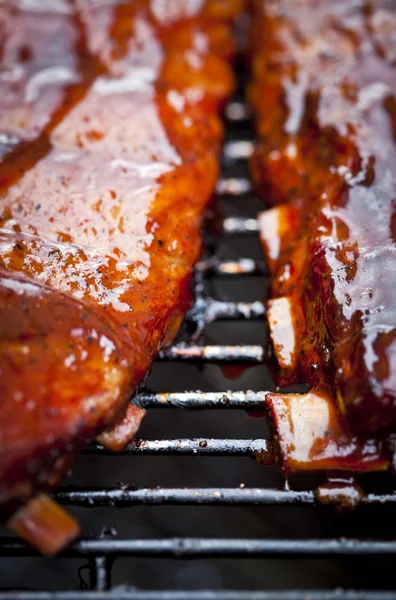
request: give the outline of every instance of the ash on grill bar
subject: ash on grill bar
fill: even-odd
[[[29,544],[10,537],[0,539],[1,556],[30,556],[36,547],[42,554],[89,558],[92,597],[124,597],[111,588],[112,562],[116,556],[211,557],[282,557],[394,555],[396,542],[343,539],[80,539],[80,524],[60,506],[130,506],[148,504],[319,506],[334,503],[338,508],[395,505],[396,494],[376,490],[365,492],[358,475],[384,471],[390,480],[395,461],[396,407],[396,67],[396,4],[391,0],[168,0],[58,0],[54,3],[8,0],[1,3],[0,142],[1,199],[0,248],[0,500],[2,521]],[[302,472],[324,473],[320,486],[309,490],[254,488],[57,488],[79,452],[90,455],[162,455],[250,456],[263,466],[278,465],[285,478]],[[272,439],[133,439],[148,410],[181,409],[245,409],[253,416],[266,416]],[[154,362],[220,366],[231,379],[250,366],[267,363],[277,391],[150,392],[141,385]],[[208,329],[214,322],[264,320],[270,329],[268,345],[206,345]],[[210,296],[207,283],[214,277],[231,278],[270,274],[269,300],[234,302]],[[218,249],[223,240],[259,235],[265,260],[221,257]],[[207,218],[207,244],[203,250],[203,220],[212,196],[224,203],[253,200],[253,193],[263,201],[260,213],[219,216],[217,203]],[[199,592],[194,596],[185,591],[180,599],[251,599],[250,592]],[[177,592],[141,592],[124,588],[125,598],[177,598]],[[304,594],[270,596],[257,590],[257,598],[304,598]],[[308,384],[308,393],[281,392],[297,384]],[[238,167],[249,161],[250,180]],[[248,103],[235,90],[239,79]],[[88,590],[64,598],[91,597]],[[237,40],[244,54],[236,63]],[[248,128],[252,116],[255,143]],[[16,596],[0,591],[0,600]]]

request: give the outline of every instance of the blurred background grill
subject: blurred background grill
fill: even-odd
[[[361,477],[360,483],[368,493],[359,509],[337,515],[334,508],[318,506],[313,490],[323,478],[310,476],[296,477],[286,484],[273,461],[269,432],[264,418],[250,418],[245,409],[264,409],[266,390],[274,388],[265,366],[267,356],[264,300],[268,281],[260,252],[255,215],[264,207],[251,193],[246,162],[252,150],[252,135],[247,108],[239,91],[226,108],[226,141],[217,197],[208,217],[205,256],[197,266],[194,283],[194,303],[175,345],[162,351],[143,389],[134,402],[149,409],[137,439],[121,455],[112,455],[99,445],[91,445],[76,461],[74,471],[54,496],[74,513],[83,525],[85,537],[56,559],[45,559],[5,532],[0,540],[0,598],[69,599],[112,598],[142,600],[294,600],[306,598],[331,599],[396,598],[393,571],[396,549],[394,518],[395,499],[390,478],[377,475]],[[267,464],[267,469],[247,458],[258,458]]]

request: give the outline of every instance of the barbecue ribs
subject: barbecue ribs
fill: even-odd
[[[265,253],[273,278],[268,313],[277,381],[281,386],[303,381],[313,387],[310,395],[269,394],[268,405],[275,424],[280,458],[285,469],[329,469],[371,470],[387,468],[392,455],[386,436],[396,429],[396,50],[396,4],[390,0],[346,2],[342,0],[259,0],[252,2],[251,54],[252,74],[249,97],[255,112],[258,145],[251,164],[256,190],[274,206],[260,216],[260,232]]]
[[[76,525],[46,496],[35,496],[60,481],[74,454],[95,436],[116,450],[132,437],[145,411],[127,405],[137,385],[147,373],[160,346],[173,338],[189,305],[189,284],[192,268],[201,250],[201,218],[216,184],[222,131],[218,114],[234,83],[229,61],[233,52],[231,25],[240,8],[240,1],[137,0],[133,1],[57,0],[9,0],[0,4],[1,43],[0,100],[1,208],[0,221],[0,361],[2,396],[0,406],[0,499],[3,518],[45,553],[53,553],[78,532]]]

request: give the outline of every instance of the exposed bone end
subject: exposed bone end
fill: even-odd
[[[51,498],[45,494],[40,494],[32,499],[17,511],[8,522],[8,526],[16,533],[26,541],[35,547],[43,554],[49,556],[55,555],[80,535],[80,527],[76,520],[73,518]]]
[[[144,409],[132,404],[129,404],[124,418],[113,428],[104,432],[97,437],[97,441],[107,448],[115,452],[118,452],[124,449],[134,436],[139,428],[142,421],[146,413]]]
[[[368,472],[386,470],[389,466],[389,461],[384,457],[381,442],[376,439],[360,438],[352,435],[348,429],[333,400],[322,394],[312,392],[305,394],[285,394],[269,393],[266,398],[268,407],[276,433],[277,455],[281,466],[285,472],[333,470]]]
[[[285,297],[269,300],[267,308],[267,316],[272,344],[279,367],[286,372],[293,373],[296,369],[298,357],[298,333],[301,328],[301,317],[299,307],[293,305],[291,298]]]
[[[258,215],[258,219],[260,238],[263,248],[264,254],[269,268],[272,274],[277,270],[280,257],[283,248],[290,243],[291,239],[294,237],[296,228],[295,223],[295,211],[290,205],[281,205],[265,211]]]

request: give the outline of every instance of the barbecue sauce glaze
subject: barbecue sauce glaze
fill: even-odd
[[[396,5],[391,1],[362,2],[299,0],[284,1],[258,0],[253,5],[251,57],[253,74],[249,96],[255,111],[259,143],[252,161],[252,170],[258,192],[275,207],[260,216],[263,246],[273,277],[272,292],[268,312],[276,364],[274,372],[280,386],[305,381],[313,388],[317,401],[317,433],[312,432],[302,453],[294,435],[299,426],[304,427],[304,402],[312,407],[309,397],[299,399],[269,395],[268,401],[282,447],[282,455],[290,468],[314,468],[320,458],[324,468],[343,468],[345,454],[356,470],[386,465],[382,437],[396,428],[396,204]],[[345,449],[344,436],[359,445],[357,453]],[[368,442],[371,450],[361,453]]]
[[[240,1],[138,0],[134,2],[81,0],[15,0],[0,3],[1,44],[0,49],[0,346],[1,393],[0,412],[0,500],[5,518],[23,501],[58,482],[74,454],[90,439],[124,417],[129,398],[148,370],[162,343],[173,338],[189,303],[189,284],[192,267],[201,250],[201,217],[216,184],[222,129],[218,114],[234,84],[229,62],[233,52],[231,25],[240,8]],[[144,410],[130,409],[118,431],[101,439],[113,448],[120,448],[120,435],[125,443],[142,418]]]

